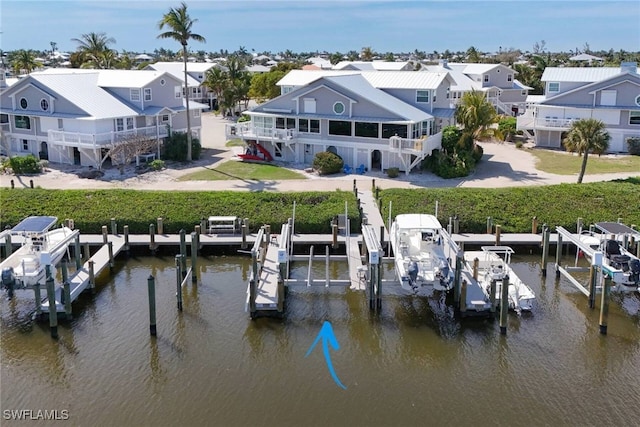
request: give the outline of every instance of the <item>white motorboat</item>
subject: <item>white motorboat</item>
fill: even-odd
[[[535,300],[535,293],[523,282],[520,279],[510,267],[511,256],[514,252],[509,246],[483,246],[481,251],[468,251],[464,253],[465,261],[473,271],[474,260],[478,258],[478,264],[477,279],[479,284],[490,294],[492,282],[495,281],[495,293],[496,302],[500,304],[502,288],[505,278],[509,279],[508,298],[509,309],[519,312],[524,311],[531,311]]]
[[[2,278],[3,285],[7,288],[10,283],[15,287],[31,287],[36,284],[44,285],[46,278],[46,266],[50,264],[53,275],[55,266],[61,261],[72,239],[76,234],[69,227],[51,228],[57,223],[57,218],[50,216],[33,216],[25,219],[11,229],[11,235],[22,236],[24,244],[1,264]]]
[[[595,224],[595,228],[601,232],[584,232],[580,234],[579,239],[584,245],[589,246],[583,252],[586,257],[591,261],[592,255],[595,251],[599,251],[603,253],[603,263],[602,268],[605,274],[611,277],[612,281],[617,284],[637,289],[640,285],[640,259],[631,252],[626,249],[624,243],[624,236],[638,238],[640,238],[638,231],[619,223],[602,222]]]
[[[448,235],[435,216],[426,214],[403,214],[397,216],[391,227],[390,238],[395,259],[396,272],[403,289],[417,291],[424,286],[429,286],[436,290],[449,291],[453,286],[454,275],[450,266],[450,262],[445,253],[445,244],[449,241]]]

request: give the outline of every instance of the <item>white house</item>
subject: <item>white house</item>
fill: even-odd
[[[546,68],[541,79],[545,85],[545,95],[531,96],[527,99],[527,109],[524,115],[518,117],[517,127],[534,137],[537,146],[556,148],[562,147],[562,140],[574,121],[585,118],[595,118],[604,122],[610,137],[609,152],[628,152],[627,138],[640,136],[640,76],[637,71],[637,64],[631,63],[622,63],[621,67],[596,67],[560,68],[552,67]]]
[[[0,142],[8,155],[33,155],[48,158],[50,162],[100,167],[105,160],[109,146],[121,139],[134,135],[144,135],[158,140],[158,149],[162,141],[168,134],[169,127],[174,131],[186,131],[186,111],[181,81],[169,73],[157,71],[129,70],[48,69],[44,71],[31,73],[0,93],[1,108],[0,113],[1,132]],[[199,138],[201,125],[200,114],[205,105],[190,101],[192,134]]]

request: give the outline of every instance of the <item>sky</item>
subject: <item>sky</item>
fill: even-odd
[[[206,37],[206,43],[190,42],[189,47],[192,51],[218,52],[222,49],[235,52],[241,46],[250,51],[279,53],[288,49],[294,52],[345,52],[369,47],[376,52],[451,51],[466,51],[471,45],[480,51],[491,52],[512,48],[531,52],[535,43],[544,40],[549,52],[583,50],[587,44],[591,50],[615,50],[640,51],[640,1],[577,0],[497,1],[493,0],[445,1],[422,0],[418,1],[311,0],[285,1],[257,0],[186,0],[190,17],[197,20],[191,31]],[[156,49],[163,48],[178,51],[181,45],[171,39],[158,39],[158,22],[170,8],[179,6],[180,1],[110,0],[61,1],[57,0],[2,0],[0,7],[0,47],[4,52],[19,49],[49,50],[53,41],[60,51],[73,52],[78,44],[70,40],[91,32],[103,32],[117,41],[110,48],[140,53],[151,53]]]

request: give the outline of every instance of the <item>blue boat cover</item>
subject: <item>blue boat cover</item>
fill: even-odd
[[[27,218],[26,218],[12,228],[12,233],[44,233],[50,229],[57,221],[57,217],[51,216],[32,216]]]

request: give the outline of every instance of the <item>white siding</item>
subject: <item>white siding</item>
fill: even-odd
[[[593,118],[600,120],[608,125],[620,125],[620,110],[593,110]]]

